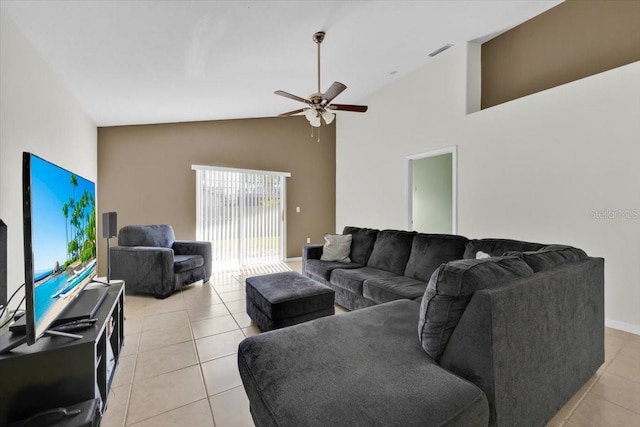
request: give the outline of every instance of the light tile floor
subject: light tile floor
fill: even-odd
[[[301,271],[301,262],[293,262],[288,264],[242,272],[214,274],[210,283],[192,285],[164,300],[128,294],[125,300],[125,343],[111,390],[107,408],[102,423],[103,427],[124,426],[147,427],[180,426],[198,427],[253,426],[246,397],[237,368],[236,353],[238,344],[246,337],[259,333],[246,314],[245,309],[244,281],[248,276],[290,270]],[[558,413],[548,425],[569,427],[584,426],[640,426],[640,336],[608,328],[605,336],[606,358],[605,363],[594,376]],[[336,314],[343,313],[344,309],[336,305]]]

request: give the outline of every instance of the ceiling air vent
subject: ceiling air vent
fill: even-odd
[[[447,44],[432,52],[427,56],[432,57],[433,57],[439,54],[453,46],[453,44]]]

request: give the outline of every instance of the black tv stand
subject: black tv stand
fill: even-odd
[[[27,343],[27,339],[26,334],[18,332],[11,332],[0,336],[0,354],[7,353],[16,348],[22,345]],[[47,330],[42,336],[59,336],[69,338],[77,339],[81,339],[83,337],[81,335],[73,334],[65,332],[52,330]]]
[[[116,369],[124,339],[124,284],[120,283],[107,287],[100,287],[106,290],[106,295],[92,318],[97,319],[94,325],[82,331],[79,339],[47,334],[31,346],[21,345],[8,353],[0,354],[0,389],[2,393],[0,400],[0,425],[6,425],[18,420],[26,419],[40,412],[62,407],[69,407],[78,403],[98,398],[100,403],[98,410],[102,413],[107,403],[110,388]]]

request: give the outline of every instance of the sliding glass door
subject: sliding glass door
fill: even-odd
[[[219,269],[229,269],[254,265],[280,262],[285,260],[286,222],[285,214],[286,198],[286,179],[290,173],[199,166],[193,165],[192,169],[196,170],[196,236],[198,240],[210,241],[212,245],[213,267]]]

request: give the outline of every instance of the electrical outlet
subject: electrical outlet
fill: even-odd
[[[311,243],[311,238],[309,237],[308,236],[307,241],[308,244]]]
[[[301,211],[299,206],[296,207],[296,212],[299,213],[301,212],[299,211]]]

